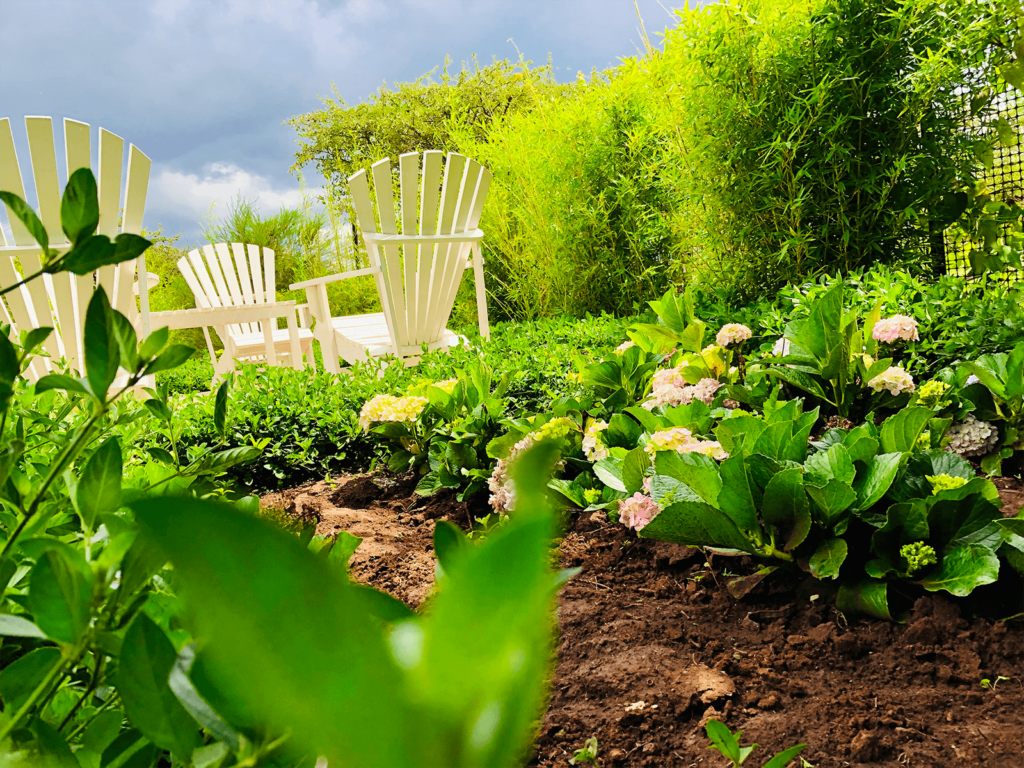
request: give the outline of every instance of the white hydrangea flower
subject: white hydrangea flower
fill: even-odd
[[[435,386],[449,394],[451,394],[458,382],[457,377],[445,380],[433,384]]]
[[[614,351],[614,354],[621,355],[628,349],[634,346],[634,341],[628,340],[619,345]]]
[[[894,396],[904,392],[913,392],[916,386],[910,374],[901,368],[893,366],[871,379],[867,384],[877,393],[887,389]]]
[[[719,346],[726,347],[734,343],[742,342],[751,338],[752,334],[750,328],[742,324],[734,323],[730,323],[721,328],[716,337],[716,342]]]
[[[790,354],[791,342],[783,336],[777,340],[773,346],[772,351],[772,355],[778,357],[786,356]]]
[[[364,403],[360,413],[359,423],[363,431],[368,431],[372,424],[383,422],[404,422],[415,421],[429,401],[427,398],[414,396],[398,397],[391,395],[381,394]]]
[[[594,420],[586,429],[582,442],[582,448],[589,461],[595,462],[610,456],[610,451],[604,444],[599,434],[608,427],[608,423],[602,420]]]

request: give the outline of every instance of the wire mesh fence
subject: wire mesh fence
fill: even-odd
[[[993,199],[1024,205],[1024,140],[1010,147],[1000,141],[994,149],[991,166],[986,168],[982,176]],[[934,263],[942,264],[946,274],[972,278],[969,254],[973,246],[964,233],[956,227],[950,227],[944,232],[940,242],[935,242],[932,246]],[[1010,87],[1000,98],[999,112],[1010,124],[1016,135],[1021,136],[1024,125],[1024,98],[1019,90]],[[989,279],[1007,283],[1024,279],[1024,274],[1012,267],[1003,272],[989,275]],[[934,253],[935,247],[940,247],[944,253],[938,254]]]

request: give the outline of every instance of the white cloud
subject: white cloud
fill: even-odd
[[[266,216],[284,207],[295,207],[302,203],[304,196],[313,197],[320,189],[278,186],[267,177],[252,173],[234,164],[222,162],[215,162],[205,165],[202,175],[155,167],[147,207],[147,221],[160,221],[170,217],[192,221],[197,225],[211,210],[218,218],[226,214],[231,203],[239,196],[255,202],[256,208]]]

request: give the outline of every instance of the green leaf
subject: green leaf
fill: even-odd
[[[470,543],[466,536],[460,528],[450,521],[441,520],[435,523],[433,537],[434,549],[438,562],[444,570],[448,570],[454,563],[457,558],[465,554],[470,547]]]
[[[115,679],[116,687],[122,699],[127,717],[153,744],[169,751],[182,762],[188,762],[194,748],[200,744],[198,725],[181,704],[167,683],[177,658],[174,646],[161,629],[144,613],[139,613],[126,631]]]
[[[751,453],[763,455],[776,460],[781,460],[789,445],[794,442],[793,431],[794,423],[790,421],[781,421],[769,425],[758,437],[750,450]]]
[[[710,546],[740,550],[750,553],[754,552],[753,544],[740,530],[732,518],[724,512],[701,502],[684,501],[673,504],[664,509],[639,532],[640,537],[695,546]]]
[[[828,578],[834,579],[838,577],[841,565],[847,557],[848,547],[845,540],[838,538],[830,538],[821,543],[809,561],[809,567],[812,574],[817,578],[821,580]]]
[[[63,736],[59,731],[40,718],[35,718],[29,727],[36,739],[36,743],[44,759],[46,768],[81,768],[80,764],[71,750]]]
[[[802,473],[799,468],[791,467],[774,475],[765,488],[762,509],[762,516],[765,522],[786,534],[786,539],[782,547],[788,551],[800,545],[808,535],[811,525],[810,505],[804,489]]]
[[[543,698],[540,682],[546,673],[551,624],[546,619],[552,609],[554,579],[548,567],[553,519],[545,503],[545,487],[558,453],[550,446],[540,445],[524,454],[513,469],[513,480],[522,493],[511,521],[470,551],[450,568],[446,586],[436,597],[423,623],[422,661],[410,673],[432,710],[463,719],[450,744],[405,764],[416,765],[450,765],[452,754],[460,754],[467,765],[515,765],[532,734]],[[414,634],[401,633],[404,624],[394,631],[409,642],[402,657],[407,664],[413,660]],[[495,724],[481,732],[480,721]]]
[[[118,735],[102,753],[100,764],[100,768],[151,768],[163,752],[152,744],[136,729],[131,729]]]
[[[228,393],[231,381],[230,375],[220,385],[217,390],[215,398],[214,421],[215,429],[222,439],[226,436],[226,425],[227,413]]]
[[[22,223],[44,252],[48,250],[49,243],[48,235],[44,226],[33,210],[17,195],[8,191],[0,191],[0,201],[6,204],[10,213]]]
[[[80,380],[67,375],[59,374],[49,374],[42,377],[36,382],[35,389],[38,394],[52,389],[62,390],[84,394],[89,394],[89,390],[82,384]]]
[[[169,407],[161,400],[151,398],[143,401],[143,404],[155,417],[167,423],[171,422],[172,413]]]
[[[192,347],[176,344],[172,344],[165,349],[162,353],[146,366],[144,373],[148,375],[176,368],[180,366],[190,358],[198,351]]]
[[[170,329],[165,326],[152,332],[143,342],[139,349],[139,354],[141,358],[148,360],[152,358],[160,352],[166,346],[169,339]]]
[[[718,508],[718,499],[722,489],[722,481],[716,460],[702,454],[691,453],[683,454],[673,451],[661,451],[655,455],[655,467],[658,475],[666,475],[682,482],[701,499],[712,506]]]
[[[168,687],[190,717],[207,730],[219,741],[229,746],[233,750],[238,750],[240,745],[240,735],[217,714],[200,694],[188,676],[195,657],[194,643],[183,648],[177,657],[168,677]]]
[[[718,498],[718,505],[736,524],[741,529],[753,531],[760,530],[757,512],[762,500],[762,492],[749,474],[749,469],[741,456],[732,456],[721,463],[719,468],[723,487]]]
[[[114,263],[119,263],[137,258],[139,256],[152,245],[152,242],[136,234],[130,233],[120,233],[114,240]]]
[[[85,748],[97,754],[102,754],[116,738],[121,730],[124,715],[120,708],[99,713],[91,723],[86,728],[83,735],[83,744]]]
[[[881,447],[885,453],[908,452],[912,450],[918,438],[927,425],[930,419],[934,417],[935,413],[932,409],[923,407],[906,407],[882,423],[880,431]]]
[[[112,333],[111,309],[104,289],[100,286],[94,292],[87,309],[84,327],[84,352],[87,380],[95,397],[99,399],[104,399],[111,384],[116,376],[120,361],[118,347]]]
[[[598,479],[606,485],[614,490],[622,492],[626,492],[626,487],[623,482],[622,475],[622,461],[611,457],[600,460],[594,464],[593,470]]]
[[[963,597],[969,595],[975,587],[995,582],[998,578],[999,570],[999,560],[996,554],[989,548],[975,544],[963,544],[945,553],[939,566],[920,582],[929,591],[945,590],[956,596]]]
[[[1007,365],[1007,375],[1005,389],[1005,395],[1007,399],[1011,399],[1024,397],[1024,342],[1020,342],[1014,348],[1010,354]]]
[[[19,358],[17,350],[5,333],[0,333],[0,382],[6,382],[8,386],[6,390],[8,398],[11,392],[10,386],[16,379],[20,373]],[[0,409],[5,408],[5,401],[0,398]]]
[[[880,446],[878,439],[872,431],[874,428],[873,424],[864,424],[853,429],[844,437],[843,444],[847,449],[852,460],[867,462],[878,453]]]
[[[865,511],[882,498],[888,490],[896,476],[904,454],[900,453],[883,453],[873,457],[867,462],[865,471],[854,481],[853,488],[857,495],[857,506],[859,510]]]
[[[354,535],[346,531],[340,531],[337,535],[336,541],[328,556],[328,562],[337,565],[347,575],[349,562],[352,556],[363,541],[363,538]]]
[[[43,647],[31,651],[12,662],[7,662],[5,667],[0,672],[0,693],[6,709],[12,712],[16,712],[36,687],[40,685],[53,667],[60,662],[61,654],[59,649],[52,647]]]
[[[106,440],[96,449],[83,468],[75,492],[75,504],[86,530],[93,531],[96,516],[102,513],[115,512],[121,505],[121,491],[123,464],[119,441],[115,436]]]
[[[805,744],[798,744],[783,751],[778,753],[765,763],[762,768],[786,768],[807,746],[806,742]]]
[[[996,121],[995,125],[995,129],[1001,143],[1006,147],[1013,147],[1018,143],[1019,138],[1011,123],[1004,116],[1000,116]]]
[[[1000,68],[1000,73],[1005,80],[1019,90],[1024,90],[1024,60],[1019,59],[1011,63],[1005,65]]]
[[[630,450],[635,448],[643,430],[638,423],[627,415],[616,413],[609,420],[609,425],[603,433],[603,438],[609,447],[623,447]]]
[[[864,579],[857,582],[841,585],[836,600],[836,607],[842,612],[848,614],[863,614],[877,618],[893,620],[888,604],[888,582],[871,579]]]
[[[706,728],[707,735],[714,745],[708,749],[718,749],[722,755],[733,761],[734,765],[740,765],[741,756],[738,739],[742,734],[741,730],[734,736],[725,724],[711,718],[707,723]]]
[[[385,592],[380,591],[364,585],[352,585],[356,596],[368,614],[386,624],[394,624],[416,618],[416,614],[404,603]]]
[[[808,457],[804,465],[808,474],[807,483],[821,487],[826,485],[828,481],[834,479],[848,485],[852,484],[856,476],[856,471],[851,456],[843,444],[834,444],[825,451],[820,451]]]
[[[765,372],[769,375],[791,384],[823,401],[831,403],[820,383],[810,375],[801,371],[776,365],[768,368]]]
[[[72,173],[64,190],[60,212],[62,228],[70,243],[75,244],[94,233],[99,223],[99,207],[96,181],[90,168],[83,167]]]
[[[81,554],[67,546],[48,550],[38,559],[29,576],[29,605],[36,623],[49,638],[65,643],[76,643],[88,627],[91,595],[94,577],[91,569]]]
[[[928,513],[928,523],[936,548],[946,549],[969,543],[995,548],[999,539],[998,526],[994,523],[1003,517],[998,508],[989,500],[978,494],[962,500],[955,498],[943,498],[949,491],[929,498],[926,502],[931,506]],[[981,478],[977,478],[981,483],[986,482]]]
[[[59,263],[60,269],[81,276],[89,275],[104,266],[114,264],[114,247],[108,236],[95,234],[86,237],[63,256]]]
[[[622,481],[627,493],[631,494],[641,491],[646,473],[651,463],[649,455],[644,449],[638,447],[630,451],[622,461]]]
[[[290,728],[298,742],[320,748],[330,761],[369,767],[415,763],[404,740],[384,735],[411,732],[408,710],[399,697],[404,686],[398,668],[384,642],[382,625],[362,608],[363,600],[336,570],[292,536],[268,522],[223,506],[197,500],[157,498],[133,504],[140,526],[171,559],[180,588],[193,619],[195,636],[203,638],[204,669],[211,685],[248,703],[261,720],[281,731]],[[340,722],[358,723],[358,727],[337,728]]]
[[[46,635],[40,628],[30,621],[22,617],[8,614],[0,614],[0,636],[23,637],[46,639]]]
[[[32,328],[25,336],[22,355],[26,358],[34,353],[45,341],[53,331],[53,328],[44,326],[39,328]]]

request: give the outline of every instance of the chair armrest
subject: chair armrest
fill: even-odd
[[[295,290],[306,289],[320,285],[324,285],[346,279],[363,276],[376,274],[382,271],[380,267],[369,267],[363,269],[351,271],[313,279],[292,284],[289,286],[289,290]]]
[[[286,316],[295,312],[297,307],[295,300],[290,300],[263,304],[187,309],[150,313],[151,328],[168,327],[172,330],[253,322]]]
[[[468,242],[477,242],[485,236],[481,229],[476,229],[458,233],[426,235],[411,235],[383,234],[371,232],[363,232],[362,237],[367,242],[374,242],[380,244],[430,244],[434,243],[445,244]]]

